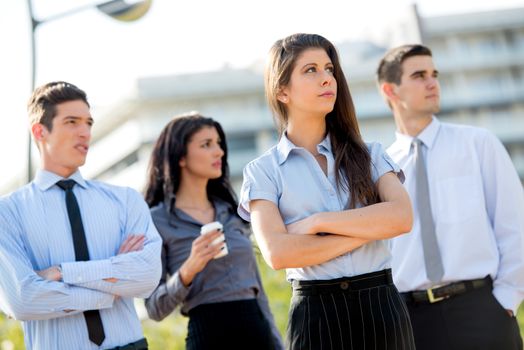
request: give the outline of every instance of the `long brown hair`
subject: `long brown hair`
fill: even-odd
[[[350,192],[349,207],[355,209],[357,202],[364,206],[376,203],[379,199],[376,187],[371,178],[371,159],[368,149],[361,136],[350,91],[340,64],[337,52],[333,44],[320,35],[298,33],[277,41],[270,50],[265,75],[265,87],[266,97],[276,121],[281,136],[288,124],[288,113],[285,104],[279,101],[277,96],[281,88],[288,85],[297,59],[305,50],[313,48],[321,48],[327,53],[334,67],[334,77],[337,83],[337,97],[333,110],[326,115],[326,130],[330,136],[335,162],[336,185]]]
[[[145,200],[150,208],[161,202],[168,196],[176,193],[179,187],[181,179],[181,170],[179,162],[187,153],[187,145],[193,135],[204,127],[214,127],[219,135],[220,141],[220,146],[224,153],[222,160],[222,173],[220,177],[216,179],[209,179],[207,186],[207,193],[208,197],[216,197],[221,199],[230,204],[230,211],[236,212],[237,202],[229,180],[229,168],[227,160],[227,147],[225,134],[220,124],[212,119],[204,117],[197,113],[191,113],[175,117],[164,127],[154,147],[151,158],[148,170],[148,181],[145,188]]]

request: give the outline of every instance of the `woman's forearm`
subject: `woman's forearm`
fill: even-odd
[[[412,215],[410,206],[394,202],[387,202],[376,204],[361,208],[335,212],[325,212],[314,214],[310,218],[313,231],[320,232],[325,232],[340,235],[366,239],[370,240],[387,239],[410,231],[412,226]]]
[[[274,203],[263,200],[251,201],[251,222],[253,231],[260,249],[265,260],[273,269],[292,268],[297,268],[315,265],[323,263],[355,249],[365,244],[368,240],[359,238],[347,237],[336,235],[321,236],[315,235],[305,235],[290,233],[286,228],[281,218],[280,212]]]
[[[329,235],[325,236],[311,235],[299,235],[284,233],[274,233],[269,240],[259,241],[259,245],[263,256],[266,261],[273,269],[294,268],[298,268],[321,264],[360,247],[370,241],[368,240],[359,238],[345,237],[338,235]]]
[[[315,214],[303,220],[309,225],[304,225],[300,223],[288,225],[288,231],[291,227],[291,233],[295,229],[310,229],[310,231],[296,233],[326,232],[339,235],[361,238],[372,240],[387,239],[410,231],[413,223],[413,215],[411,203],[409,196],[396,176],[392,173],[386,173],[377,180],[377,188],[380,199],[380,203],[375,204],[360,208],[334,212],[324,212]]]

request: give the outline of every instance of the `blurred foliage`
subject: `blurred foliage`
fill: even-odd
[[[517,315],[517,317],[520,329],[521,336],[523,339],[524,341],[524,301],[520,306]]]
[[[24,342],[22,329],[19,322],[12,319],[7,318],[4,314],[0,312],[0,350],[15,350],[24,349]]]
[[[156,322],[147,319],[143,321],[145,335],[148,340],[151,350],[184,350],[188,319],[183,317],[178,311],[161,322]],[[257,258],[265,287],[277,325],[282,335],[284,336],[288,313],[288,309],[291,295],[291,290],[289,284],[285,281],[285,271],[273,271],[263,262],[261,258]],[[23,335],[20,326],[18,322],[7,318],[2,314],[0,314],[0,350],[23,350]],[[518,318],[522,336],[524,339],[524,302],[520,307],[518,314]]]

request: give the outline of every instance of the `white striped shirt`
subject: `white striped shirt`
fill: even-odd
[[[158,283],[161,272],[160,252],[161,240],[152,222],[147,206],[139,193],[129,188],[114,186],[95,181],[85,181],[78,171],[69,178],[78,182],[73,190],[79,204],[91,261],[76,262],[70,225],[65,202],[65,192],[54,184],[63,178],[55,174],[42,170],[37,173],[34,181],[0,200],[0,309],[9,316],[22,321],[27,349],[102,349],[125,345],[143,338],[141,325],[134,308],[133,297],[148,297]],[[90,341],[82,311],[99,308],[106,337],[100,348]],[[146,234],[143,251],[116,255],[121,244],[129,234]],[[61,264],[63,273],[63,282],[48,281],[39,277],[35,271]],[[106,282],[105,278],[115,278],[119,281],[115,283]]]

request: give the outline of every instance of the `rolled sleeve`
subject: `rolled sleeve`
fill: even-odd
[[[404,174],[402,170],[390,157],[384,150],[381,144],[377,142],[372,143],[368,144],[368,149],[370,154],[371,162],[371,173],[373,182],[377,182],[380,177],[389,172],[395,173],[401,182],[404,183],[405,178]]]
[[[186,287],[181,280],[180,275],[178,270],[166,283],[166,288],[169,295],[174,298],[178,305],[179,304],[184,302],[190,290],[190,287]]]
[[[191,289],[191,285],[187,287],[182,283],[178,270],[174,275],[170,276],[168,280],[164,283],[164,276],[159,285],[151,295],[150,297],[146,299],[145,304],[146,309],[150,318],[157,321],[161,321],[162,320],[174,311],[177,306],[183,305]]]
[[[250,221],[250,212],[249,203],[253,200],[268,200],[278,205],[278,200],[277,187],[271,176],[266,172],[261,163],[263,163],[264,159],[258,159],[250,163],[244,168],[243,175],[243,183],[241,189],[239,199],[238,213],[245,221]]]

